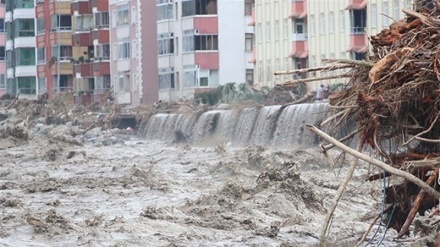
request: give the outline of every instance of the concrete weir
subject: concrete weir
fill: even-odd
[[[143,136],[149,139],[161,140],[171,142],[177,140],[184,140],[194,144],[214,143],[223,143],[228,142],[235,146],[252,145],[260,145],[278,147],[307,147],[316,146],[319,142],[319,138],[305,128],[305,124],[309,123],[318,125],[330,115],[327,103],[312,103],[286,106],[267,106],[260,108],[251,108],[227,110],[214,110],[208,111],[200,115],[194,114],[157,114],[151,117],[144,129],[139,130]]]

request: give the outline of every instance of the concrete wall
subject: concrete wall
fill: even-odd
[[[140,71],[142,86],[142,97],[141,102],[145,104],[151,104],[158,100],[158,92],[159,88],[158,81],[158,73],[157,50],[157,35],[156,12],[156,2],[154,1],[137,0],[141,10],[139,20],[141,24],[141,36],[142,42],[140,50],[140,54],[142,54],[142,59],[140,62],[141,71]]]
[[[223,85],[230,82],[245,83],[245,74],[247,62],[245,52],[245,30],[246,30],[244,22],[244,0],[228,1],[230,0],[218,0],[218,16],[219,38],[219,84]]]

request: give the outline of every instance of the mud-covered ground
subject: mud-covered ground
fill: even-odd
[[[227,145],[212,147],[199,147],[168,144],[140,139],[132,134],[121,130],[102,131],[94,129],[80,135],[72,134],[72,129],[65,126],[53,127],[40,125],[29,132],[29,141],[8,137],[0,141],[0,246],[229,246],[316,246],[325,214],[338,187],[339,181],[346,173],[348,164],[329,171],[327,163],[315,149],[286,151],[272,150],[259,147],[232,148]],[[339,205],[331,226],[329,246],[353,246],[372,222],[361,219],[372,212],[379,212],[380,204],[377,200],[380,185],[364,182],[368,167],[361,164]],[[397,232],[390,230],[385,239],[386,246],[403,246],[403,243],[389,242]],[[373,243],[377,243],[383,234],[381,229]],[[70,138],[56,138],[60,136],[69,133]]]
[[[207,147],[171,144],[138,138],[133,131],[113,129],[92,128],[102,122],[102,114],[82,112],[91,124],[82,124],[71,110],[58,114],[55,107],[33,105],[16,109],[0,109],[0,246],[207,246],[317,246],[319,234],[327,211],[340,182],[348,170],[348,165],[337,163],[335,169],[329,169],[328,163],[317,150],[279,150],[260,147],[233,147],[223,144]],[[381,208],[380,184],[365,182],[369,167],[362,163],[358,168],[335,212],[326,246],[353,246],[361,237]],[[392,242],[395,230],[389,230],[384,241],[384,246],[403,246],[411,244],[404,242]],[[376,235],[371,246],[376,246],[383,234],[383,226]],[[427,223],[421,219],[419,225],[423,228]],[[425,242],[419,241],[418,246],[426,246]],[[409,238],[419,238],[420,234]]]

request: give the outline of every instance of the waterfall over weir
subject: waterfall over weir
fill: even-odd
[[[309,123],[319,125],[325,118],[329,116],[327,103],[313,103],[311,104],[298,104],[285,107],[279,106],[267,106],[260,108],[251,108],[227,110],[211,110],[200,115],[195,113],[177,114],[157,114],[151,117],[143,131],[144,136],[148,139],[157,139],[170,142],[176,140],[176,135],[194,144],[214,144],[230,142],[234,145],[259,145],[279,147],[310,147],[318,144],[319,138],[305,128],[305,124]]]

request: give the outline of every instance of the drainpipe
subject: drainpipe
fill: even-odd
[[[56,10],[57,24],[57,56],[58,54],[57,63],[57,86],[56,84],[57,91],[57,95],[59,98],[60,90],[60,57],[61,59],[60,52],[60,33],[61,29],[60,28],[60,22],[59,9],[60,5],[57,0],[56,2],[55,0],[55,4],[57,4]]]

